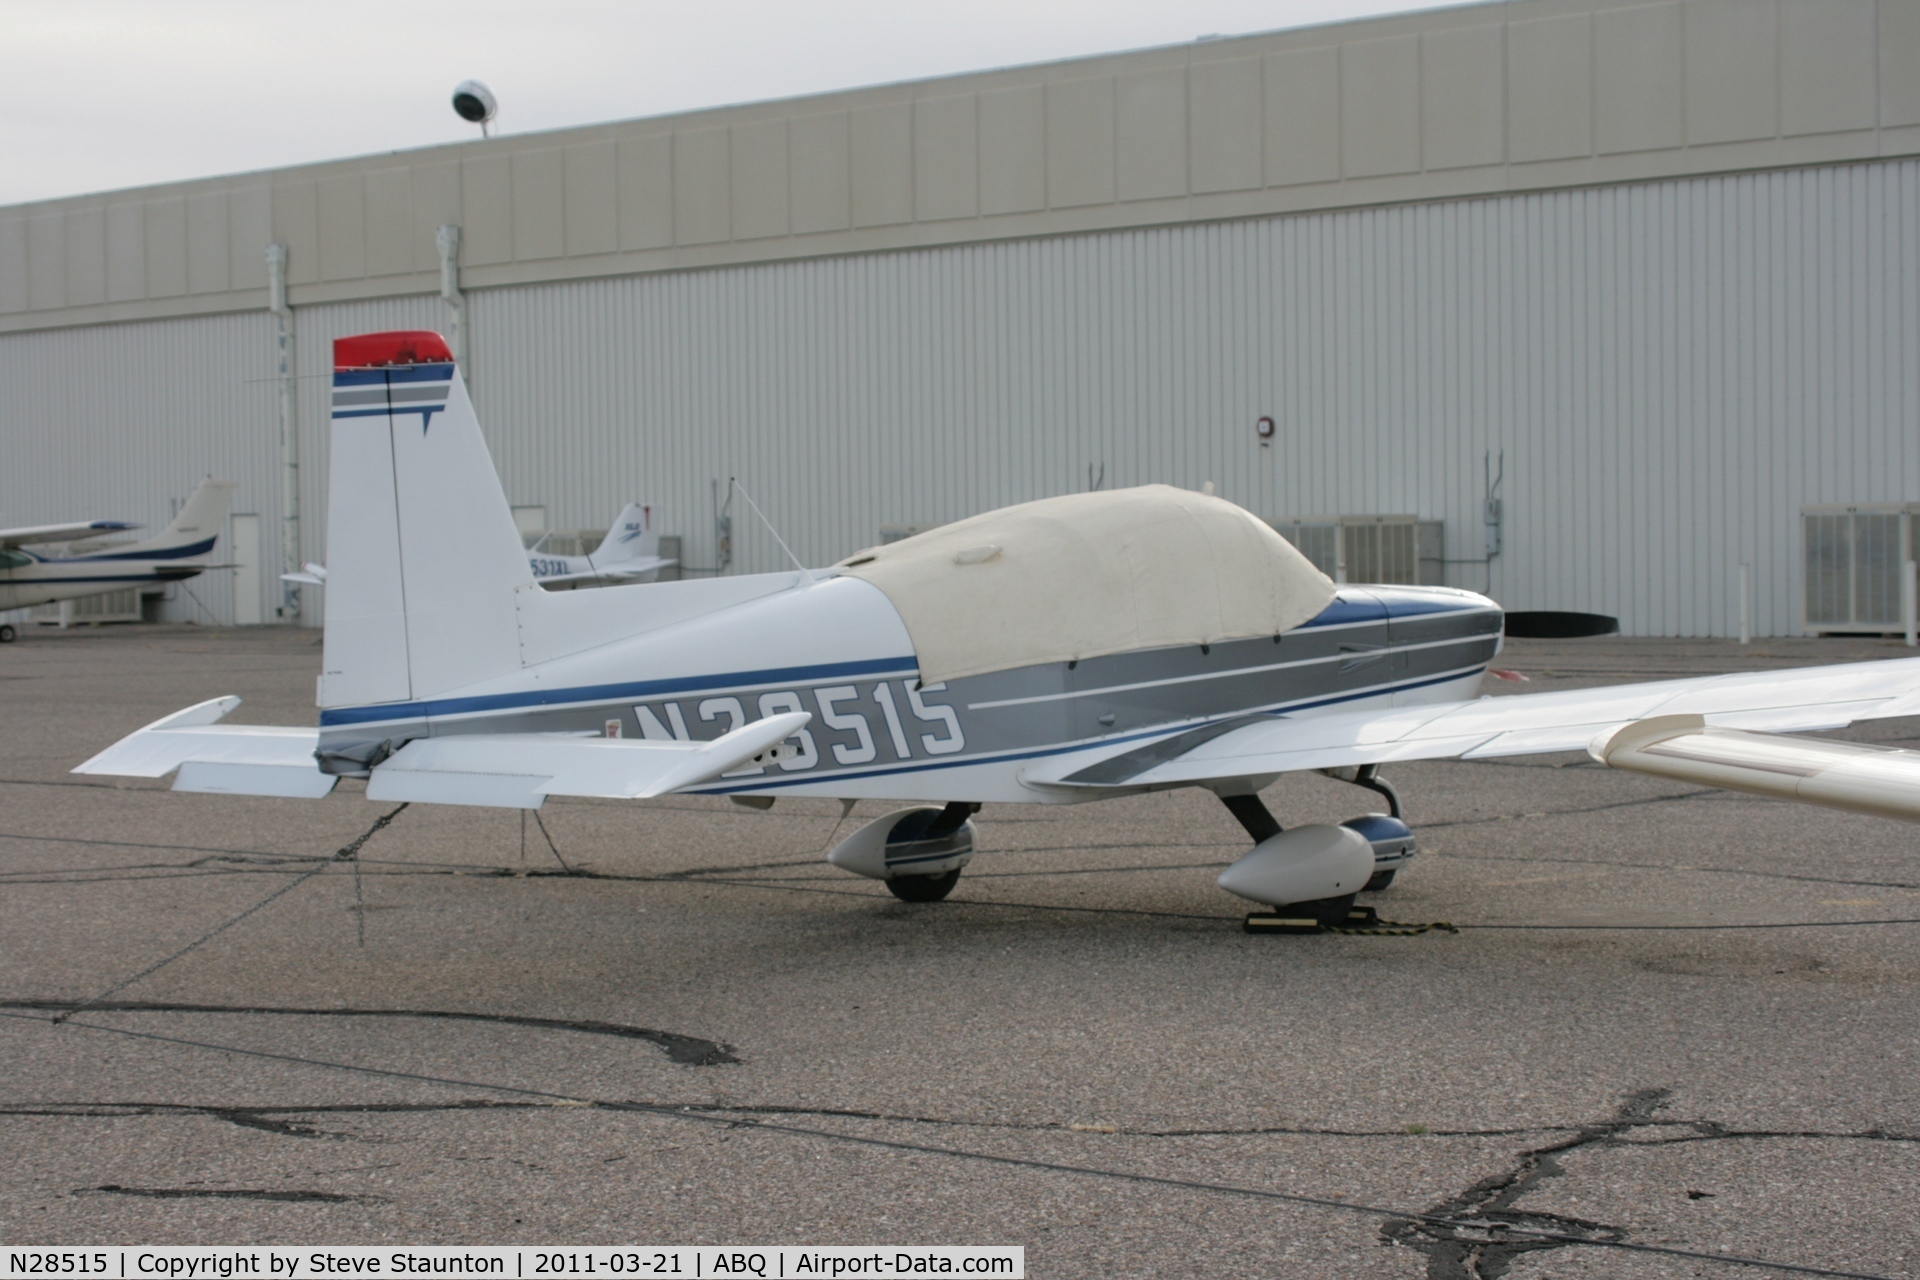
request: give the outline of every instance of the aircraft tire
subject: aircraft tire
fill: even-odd
[[[905,902],[924,903],[938,902],[945,899],[956,885],[960,875],[960,869],[956,868],[944,874],[935,876],[896,876],[885,881],[886,886],[895,897]]]
[[[1367,882],[1363,891],[1368,892],[1377,892],[1382,891],[1390,887],[1394,880],[1397,872],[1397,868],[1375,872]]]
[[[14,642],[16,638],[16,631],[13,625],[9,624],[0,624],[0,644]]]

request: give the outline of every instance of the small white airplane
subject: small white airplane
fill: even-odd
[[[529,564],[536,580],[546,587],[585,585],[591,583],[649,583],[656,580],[661,570],[678,562],[658,555],[660,538],[651,528],[651,506],[631,503],[623,508],[596,549],[587,556],[561,556],[543,552],[544,538],[528,551]]]
[[[237,484],[231,480],[203,479],[171,523],[155,537],[132,545],[117,546],[80,555],[50,556],[23,547],[76,542],[100,535],[137,529],[140,525],[122,521],[100,520],[0,530],[0,610],[23,608],[137,586],[170,582],[194,577],[212,566],[210,558]],[[0,643],[16,639],[13,626],[0,624]]]
[[[837,844],[828,860],[913,902],[945,898],[975,850],[970,816],[984,802],[1068,804],[1191,785],[1215,791],[1255,844],[1217,880],[1224,889],[1279,910],[1264,919],[1345,922],[1357,891],[1389,880],[1416,844],[1379,767],[1401,760],[1587,750],[1611,766],[1920,821],[1920,753],[1757,731],[1827,729],[1862,719],[1920,714],[1920,660],[1899,660],[1483,699],[1479,682],[1502,643],[1503,612],[1490,598],[1444,587],[1337,586],[1262,521],[1220,498],[1159,485],[1052,498],[991,512],[855,555],[832,568],[547,593],[530,569],[460,375],[438,334],[370,334],[336,343],[324,656],[318,728],[219,724],[239,699],[214,698],[143,727],[75,771],[156,778],[177,770],[175,790],[318,798],[341,776],[366,777],[368,799],[537,808],[551,795],[639,798],[686,791],[766,801],[781,794],[908,801]],[[1257,794],[1283,772],[1318,769],[1384,795],[1391,813],[1283,831]]]
[[[596,549],[586,556],[562,556],[543,551],[544,538],[527,552],[528,564],[536,580],[544,587],[569,589],[597,583],[649,583],[655,581],[662,569],[678,564],[677,560],[658,555],[660,536],[651,529],[651,507],[645,504],[631,503],[624,507]],[[283,580],[325,586],[327,568],[308,562],[301,572],[280,574]]]

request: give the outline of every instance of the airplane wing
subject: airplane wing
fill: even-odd
[[[1700,715],[1675,715],[1639,721],[1596,740],[1588,748],[1594,758],[1613,767],[1695,783],[1778,797],[1910,821],[1920,821],[1920,752],[1878,745],[1797,737],[1709,727]]]
[[[1584,750],[1600,736],[1658,717],[1692,716],[1717,729],[1787,732],[1837,728],[1862,719],[1920,715],[1920,659],[1896,660],[1710,677],[1306,716],[1256,715],[1203,725],[1140,745],[1128,744],[1056,758],[1023,773],[1023,781],[1044,786],[1099,788],[1156,786],[1262,777],[1286,772],[1436,758],[1480,758]],[[1618,760],[1599,754],[1606,763],[1640,766],[1646,753],[1620,752]],[[1882,769],[1920,768],[1920,754],[1909,764],[1884,764]]]
[[[475,735],[414,739],[374,769],[366,790],[369,799],[538,809],[548,794],[642,799],[705,782],[736,769],[771,763],[792,753],[782,742],[810,722],[810,713],[793,712],[754,721],[709,743],[542,735]],[[318,743],[317,729],[217,723],[241,703],[231,695],[198,704],[142,728],[75,768],[74,773],[158,778],[178,769],[174,790],[317,798],[330,792],[337,778],[320,772],[313,753]]]
[[[136,523],[121,521],[96,520],[91,521],[0,530],[0,550],[31,544],[74,541],[106,533],[129,531],[143,527]]]

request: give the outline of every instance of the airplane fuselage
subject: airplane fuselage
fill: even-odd
[[[134,587],[158,585],[194,577],[204,571],[204,557],[211,553],[215,539],[210,539],[158,555],[146,552],[136,556],[105,552],[91,556],[63,558],[45,557],[23,549],[0,549],[0,610],[24,608]]]
[[[1054,801],[1081,798],[1021,781],[1030,763],[1131,741],[1146,744],[1216,722],[1471,698],[1501,639],[1501,610],[1485,597],[1447,588],[1348,586],[1316,618],[1279,636],[1131,652],[1023,667],[922,686],[911,640],[885,594],[860,579],[838,577],[764,596],[445,696],[409,703],[323,710],[320,755],[339,754],[339,772],[354,772],[370,741],[484,733],[540,733],[707,741],[763,717],[804,710],[814,721],[794,737],[792,758],[724,777],[697,789],[708,793],[811,794],[933,800]]]

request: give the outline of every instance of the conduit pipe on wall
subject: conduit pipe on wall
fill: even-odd
[[[441,279],[441,293],[449,308],[450,318],[448,337],[450,349],[465,381],[471,386],[474,377],[469,366],[466,338],[466,302],[459,285],[459,252],[462,228],[458,225],[442,225],[437,229],[436,238],[440,257]]]
[[[295,325],[287,288],[288,247],[275,242],[265,248],[269,275],[269,308],[276,320],[277,370],[283,491],[282,498],[282,574],[300,572],[302,563],[299,512],[298,384],[295,361]],[[275,614],[286,625],[299,625],[302,609],[299,583],[281,579],[282,601]]]

